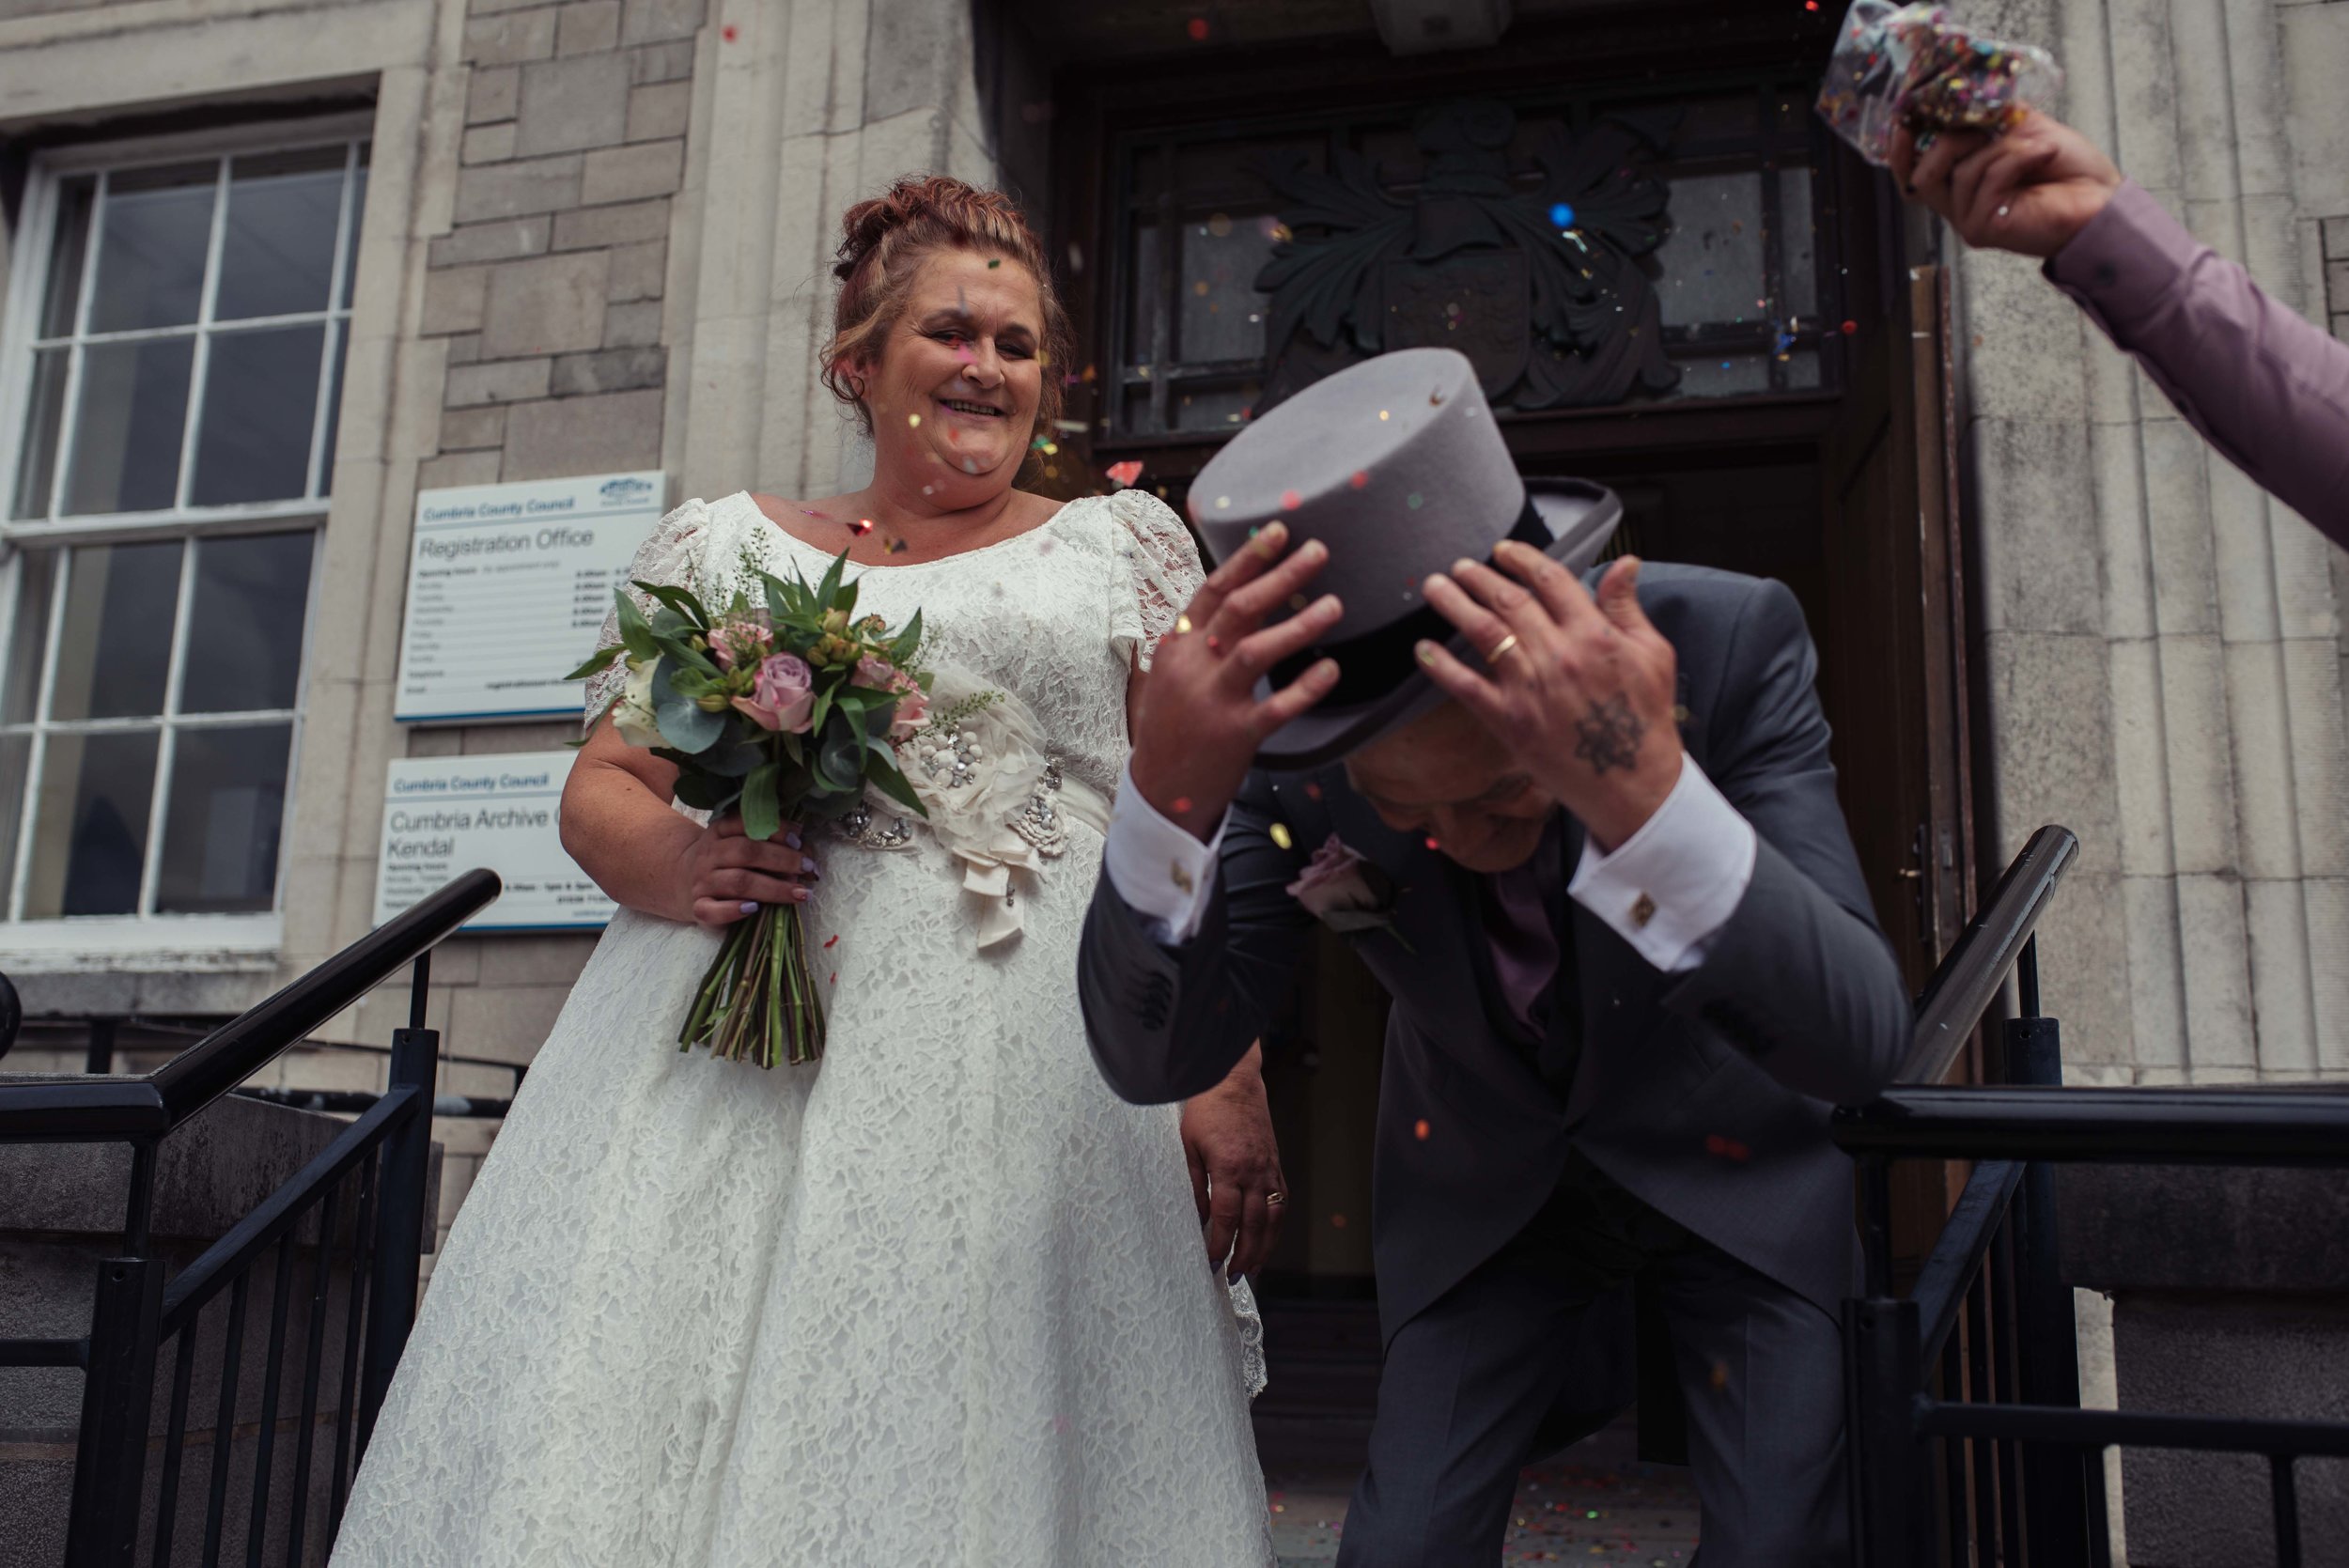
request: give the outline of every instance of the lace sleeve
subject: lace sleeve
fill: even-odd
[[[1176,513],[1147,491],[1128,489],[1109,497],[1109,508],[1120,526],[1114,542],[1122,567],[1118,599],[1112,607],[1112,636],[1121,651],[1146,671],[1159,641],[1173,629],[1178,616],[1204,582],[1205,572],[1193,539]]]
[[[696,578],[707,540],[708,509],[703,501],[692,498],[664,517],[636,552],[629,572],[629,582],[642,581],[699,589]],[[625,661],[615,661],[585,683],[584,727],[590,729],[620,691],[627,675]],[[598,640],[598,650],[619,643],[616,610],[607,615]],[[629,587],[630,598],[648,613],[656,607],[648,596]]]

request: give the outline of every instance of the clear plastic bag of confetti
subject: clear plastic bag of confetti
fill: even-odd
[[[2013,125],[2027,110],[2050,108],[2061,87],[2062,72],[2051,54],[2034,46],[1975,37],[1938,4],[1894,5],[1889,0],[1853,0],[1829,63],[1816,106],[1838,134],[1875,165],[1888,163],[1894,132],[1905,125],[1915,132],[1958,129],[1999,132]]]

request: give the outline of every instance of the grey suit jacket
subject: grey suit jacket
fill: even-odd
[[[1857,1282],[1851,1167],[1827,1135],[1831,1105],[1870,1097],[1891,1079],[1908,1039],[1912,1006],[1872,910],[1836,797],[1828,730],[1812,688],[1816,658],[1794,598],[1781,584],[1703,568],[1649,565],[1641,575],[1641,605],[1677,651],[1687,751],[1758,831],[1758,859],[1746,894],[1695,970],[1664,975],[1599,919],[1570,904],[1572,949],[1548,1040],[1527,1040],[1500,998],[1472,873],[1383,825],[1334,767],[1313,775],[1252,776],[1226,826],[1217,888],[1197,936],[1176,949],[1162,946],[1103,875],[1084,930],[1079,983],[1095,1057],[1109,1084],[1137,1103],[1184,1099],[1219,1082],[1261,1032],[1297,968],[1313,919],[1283,889],[1331,831],[1394,877],[1393,928],[1349,939],[1392,997],[1374,1174],[1374,1251],[1386,1337],[1513,1237],[1552,1192],[1572,1146],[1652,1206],[1832,1313]],[[1579,861],[1583,834],[1567,821],[1565,871]],[[1285,824],[1292,849],[1274,842],[1274,823]]]

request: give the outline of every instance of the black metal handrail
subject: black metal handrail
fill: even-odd
[[[0,1142],[138,1140],[160,1138],[353,1003],[396,971],[416,961],[499,894],[502,884],[494,872],[480,868],[463,875],[144,1076],[97,1079],[79,1077],[0,1087]]]
[[[2349,1092],[2325,1089],[2248,1088],[2111,1088],[2000,1085],[1901,1088],[1838,1116],[1835,1138],[1849,1153],[1895,1157],[2125,1163],[2275,1165],[2349,1165]]]
[[[2035,927],[2077,845],[2067,831],[2043,828],[2005,875],[1920,1002],[1917,1039],[1900,1088],[1835,1114],[1834,1138],[1861,1163],[1869,1250],[1869,1296],[1844,1304],[1857,1560],[1867,1568],[1941,1561],[2110,1562],[2101,1454],[2110,1447],[2182,1448],[2263,1455],[2270,1466],[2277,1561],[2297,1568],[2301,1538],[2294,1465],[2303,1457],[2349,1455],[2349,1425],[2081,1409],[2072,1294],[2057,1259],[2053,1165],[2064,1162],[2349,1166],[2349,1092],[2292,1088],[2148,1089],[2062,1087],[2059,1023],[2040,1014]],[[1901,1157],[1978,1161],[1906,1298],[1890,1292],[1888,1163]],[[1940,1087],[1939,1081],[2012,972],[2021,1014],[1999,1026],[2004,1084]],[[1942,1456],[1937,1479],[1930,1456],[1937,1440]]]
[[[129,1142],[132,1153],[120,1256],[100,1260],[88,1334],[78,1339],[0,1339],[0,1368],[81,1368],[85,1380],[64,1553],[69,1568],[130,1562],[148,1535],[151,1562],[166,1568],[182,1544],[209,1568],[222,1560],[224,1534],[236,1512],[244,1517],[244,1560],[304,1561],[304,1540],[333,1540],[355,1467],[413,1321],[424,1237],[438,1033],[425,1027],[430,949],[502,891],[493,873],[472,871],[142,1078],[0,1083],[0,1142]],[[292,1177],[169,1280],[148,1236],[160,1140],[405,966],[412,970],[408,1028],[394,1031],[387,1088]],[[258,1408],[241,1393],[255,1282],[272,1258]],[[210,1434],[189,1432],[195,1360],[216,1354],[222,1358]],[[210,1457],[196,1513],[181,1517],[182,1466],[190,1454]],[[228,1484],[234,1469],[248,1473],[249,1498],[232,1511]],[[227,1312],[217,1339],[204,1332],[205,1314],[225,1297]],[[158,1444],[149,1423],[159,1396],[167,1409]],[[175,1347],[166,1389],[157,1387],[164,1346]],[[331,1319],[341,1320],[340,1348],[328,1363]],[[331,1414],[332,1460],[319,1445]],[[306,1279],[297,1285],[296,1262],[307,1249]],[[150,1454],[161,1456],[150,1489]]]
[[[2036,831],[1999,879],[1982,908],[1946,955],[1919,999],[1911,1049],[1895,1079],[1901,1084],[1938,1084],[2019,963],[2036,969],[2026,957],[2038,924],[2078,848],[2077,837],[2066,828],[2049,824]],[[2026,999],[2024,1012],[2036,1013],[2036,996]]]
[[[0,974],[0,1058],[5,1058],[12,1048],[22,1026],[23,1016],[20,995],[12,982],[4,974]]]

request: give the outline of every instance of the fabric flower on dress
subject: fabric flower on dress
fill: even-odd
[[[656,661],[648,660],[630,664],[622,691],[608,711],[615,731],[626,744],[638,747],[656,747],[665,744],[659,735],[652,693]]]

